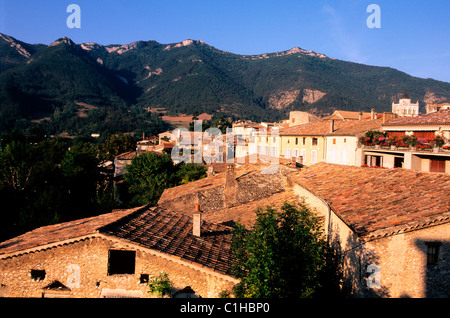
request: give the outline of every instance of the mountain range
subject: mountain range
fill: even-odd
[[[295,47],[287,51],[255,55],[240,55],[220,50],[199,40],[186,40],[180,43],[162,44],[155,41],[139,41],[124,45],[102,45],[94,43],[76,44],[65,36],[48,45],[25,43],[5,34],[0,34],[0,126],[1,130],[19,129],[36,122],[52,133],[85,133],[96,130],[127,131],[141,129],[165,129],[157,112],[170,115],[202,113],[215,114],[220,113],[237,118],[259,121],[275,121],[286,117],[288,112],[294,110],[303,110],[319,115],[326,115],[335,110],[391,111],[391,104],[406,93],[414,101],[419,101],[423,111],[425,103],[433,101],[440,102],[450,100],[450,83],[429,79],[417,78],[392,68],[365,65],[331,58],[319,53]]]

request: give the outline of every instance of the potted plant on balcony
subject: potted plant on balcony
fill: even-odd
[[[388,139],[388,144],[390,145],[390,149],[392,150],[396,150],[397,146],[397,145],[399,141],[397,137],[393,137]]]
[[[404,139],[405,144],[407,144],[410,148],[411,151],[416,151],[417,143],[418,145],[418,140],[417,136],[413,135],[409,135],[411,136],[406,136]]]
[[[439,152],[439,150],[445,143],[445,141],[443,137],[439,135],[438,135],[433,139],[434,145],[433,151],[435,152]]]

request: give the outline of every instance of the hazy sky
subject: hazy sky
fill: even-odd
[[[155,40],[163,44],[178,42],[188,39],[202,40],[216,48],[238,54],[260,54],[288,50],[296,46],[325,54],[330,57],[364,64],[393,67],[414,76],[450,82],[450,0],[409,1],[395,0],[380,1],[376,0],[289,0],[285,1],[245,0],[208,1],[134,0],[125,1],[111,0],[35,0],[0,0],[0,32],[14,37],[25,42],[49,44],[62,36],[70,37],[75,43],[94,42],[102,44],[126,44],[139,40]],[[65,23],[70,14],[65,11],[69,4],[78,4],[81,9],[81,28],[69,29]],[[366,21],[372,12],[365,11],[370,4],[378,4],[381,14],[381,28],[368,28]]]

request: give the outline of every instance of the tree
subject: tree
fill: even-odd
[[[162,272],[157,275],[157,276],[153,277],[150,279],[148,284],[149,288],[149,293],[155,294],[153,293],[155,293],[161,298],[166,295],[170,296],[173,291],[173,282],[170,281],[168,273]]]
[[[246,229],[242,224],[238,223],[233,232],[232,248],[236,261],[233,267],[233,274],[241,281],[234,287],[234,294],[238,297],[261,298],[281,298],[310,297],[321,295],[321,287],[326,285],[321,281],[321,277],[330,277],[322,273],[329,270],[327,263],[328,248],[323,235],[322,225],[318,217],[313,214],[304,204],[295,204],[284,203],[280,213],[268,206],[264,211],[261,207],[256,211],[257,219],[255,223],[250,229]]]
[[[202,164],[194,163],[187,163],[181,162],[177,167],[177,176],[179,180],[179,184],[185,184],[190,182],[193,181],[201,179],[207,176],[206,171],[207,171],[206,167]]]
[[[128,134],[119,133],[113,135],[107,136],[104,141],[99,144],[99,148],[100,158],[105,161],[113,161],[115,156],[125,152],[132,151],[136,149],[136,142],[132,136]]]
[[[127,172],[124,177],[129,186],[129,191],[132,196],[130,203],[132,206],[136,206],[148,204],[156,204],[164,189],[171,187],[176,185],[176,169],[170,156],[166,154],[160,154],[152,152],[146,152],[134,158],[130,164],[126,166]]]

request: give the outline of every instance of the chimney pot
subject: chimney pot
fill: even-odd
[[[200,210],[200,206],[201,205],[197,204],[195,206],[195,211],[193,214],[193,235],[197,237],[200,237],[201,235],[201,226],[202,220],[201,216],[202,214]]]

